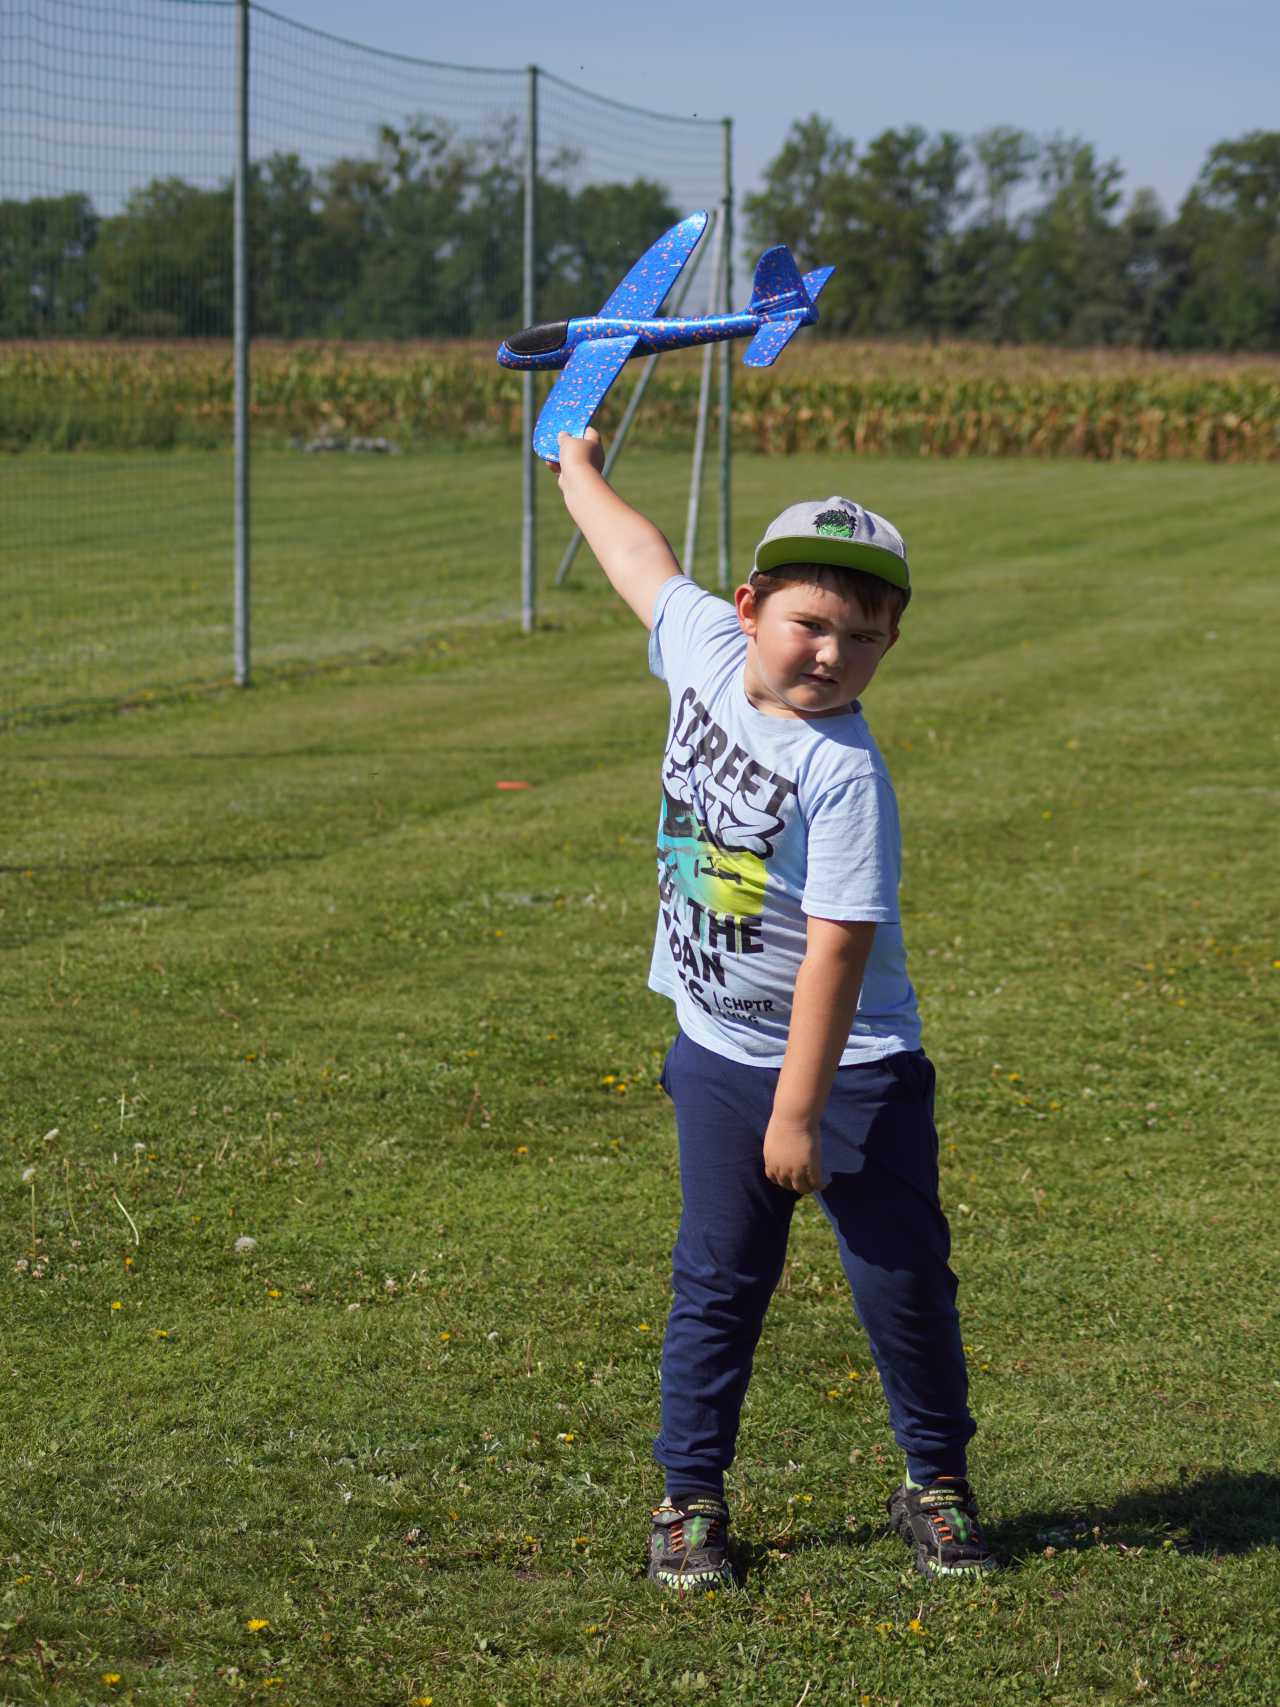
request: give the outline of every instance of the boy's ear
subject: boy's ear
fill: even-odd
[[[755,637],[758,621],[757,597],[753,588],[748,584],[744,584],[735,589],[734,602],[741,630],[749,637]]]

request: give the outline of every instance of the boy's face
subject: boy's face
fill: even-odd
[[[812,582],[796,580],[758,601],[751,586],[739,587],[734,597],[740,625],[748,640],[744,685],[750,702],[764,713],[785,717],[812,718],[843,713],[871,682],[882,656],[898,641],[898,631],[888,611],[870,617],[854,597]]]

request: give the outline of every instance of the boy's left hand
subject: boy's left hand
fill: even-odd
[[[763,1154],[766,1176],[775,1184],[799,1194],[806,1194],[821,1189],[827,1182],[823,1175],[820,1138],[817,1130],[802,1123],[788,1122],[775,1116],[770,1120],[765,1136]]]
[[[560,485],[564,490],[566,477],[572,478],[574,474],[586,467],[603,474],[605,458],[604,445],[599,433],[594,427],[588,426],[581,439],[567,433],[559,433],[560,454],[559,459],[548,459],[547,466],[560,476]]]

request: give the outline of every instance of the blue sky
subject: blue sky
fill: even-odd
[[[757,1],[591,5],[565,0],[551,7],[495,0],[450,5],[416,0],[267,0],[282,15],[375,47],[451,62],[509,68],[533,63],[603,95],[674,114],[734,118],[739,190],[750,190],[795,118],[817,111],[860,144],[884,128],[911,123],[968,134],[1001,122],[1034,132],[1078,134],[1125,167],[1125,191],[1150,185],[1171,213],[1194,179],[1212,143],[1254,129],[1280,129],[1280,7],[1272,0],[1221,0],[1213,7],[1176,0],[1079,0],[1061,8],[1029,0],[901,0],[874,8],[845,0],[812,0],[793,9]]]

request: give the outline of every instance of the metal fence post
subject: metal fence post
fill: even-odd
[[[731,577],[732,535],[731,508],[732,397],[730,345],[727,341],[721,345],[719,449],[720,469],[719,500],[718,582],[721,589],[728,589]],[[732,119],[723,118],[723,164],[724,182],[722,212],[724,283],[723,312],[733,313],[733,250],[734,232],[732,214],[733,181],[732,176]]]
[[[696,547],[701,501],[701,494],[714,349],[710,342],[703,347],[703,356],[684,544],[681,566],[686,576],[695,578]],[[717,218],[707,301],[707,312],[714,315],[722,290],[721,282],[725,232],[723,222]]]
[[[250,675],[249,416],[249,292],[247,208],[249,181],[249,34],[250,0],[238,0],[236,27],[236,153],[234,177],[233,236],[234,307],[233,312],[234,418],[234,679],[238,686],[248,686]]]
[[[535,519],[536,511],[535,460],[532,444],[536,409],[536,376],[531,370],[522,375],[523,397],[523,501],[522,534],[521,623],[523,633],[531,633],[535,625],[536,557]],[[523,312],[525,326],[534,325],[536,317],[536,218],[538,129],[538,67],[532,64],[528,70],[523,249]]]

